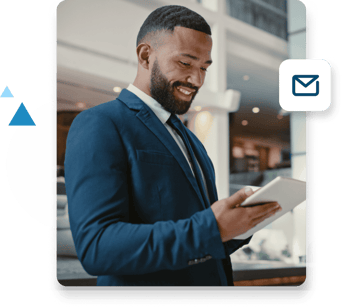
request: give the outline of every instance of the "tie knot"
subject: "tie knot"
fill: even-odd
[[[183,138],[184,138],[184,134],[186,133],[183,125],[181,121],[176,115],[172,114],[167,121],[167,124],[173,128],[177,133],[178,134]]]
[[[168,124],[172,126],[175,125],[177,125],[182,122],[180,120],[175,114],[171,114],[168,120],[167,121]]]

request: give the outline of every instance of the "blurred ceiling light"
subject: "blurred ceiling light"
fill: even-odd
[[[117,93],[121,92],[122,89],[119,87],[115,87],[114,86],[113,91]]]
[[[250,77],[247,75],[246,75],[242,78],[246,81],[248,81]]]
[[[248,125],[248,121],[246,120],[244,120],[240,123],[244,126]]]
[[[244,158],[245,155],[244,152],[243,148],[237,146],[233,146],[232,150],[232,154],[234,158]]]
[[[201,111],[202,107],[200,106],[196,106],[193,108],[197,111]]]
[[[259,113],[260,109],[257,107],[255,107],[252,109],[253,113]]]
[[[86,104],[83,102],[77,102],[76,105],[78,108],[82,109],[86,108]]]

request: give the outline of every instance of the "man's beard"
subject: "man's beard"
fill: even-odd
[[[162,73],[160,69],[159,65],[156,59],[153,65],[151,74],[150,85],[150,92],[152,97],[166,110],[173,114],[177,114],[181,115],[186,113],[189,109],[193,100],[198,92],[198,88],[189,83],[177,81],[175,81],[172,85],[168,80]],[[197,90],[192,94],[192,97],[190,101],[186,101],[179,99],[175,97],[174,92],[178,86],[183,86]]]

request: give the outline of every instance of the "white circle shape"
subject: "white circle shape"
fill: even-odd
[[[55,177],[55,157],[54,150],[55,146],[53,122],[55,124],[56,106],[55,102],[50,102],[35,110],[30,114],[36,125],[37,126],[19,126],[16,130],[13,136],[8,149],[6,166],[8,180],[13,194],[23,209],[37,221],[47,226],[56,228],[55,189],[56,182]]]

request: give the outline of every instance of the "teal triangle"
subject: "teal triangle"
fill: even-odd
[[[13,97],[13,96],[8,87],[7,86],[0,97],[5,97],[3,98],[9,97]]]
[[[35,124],[32,119],[28,112],[23,103],[22,102],[16,113],[12,119],[9,125],[10,126],[35,126]]]

